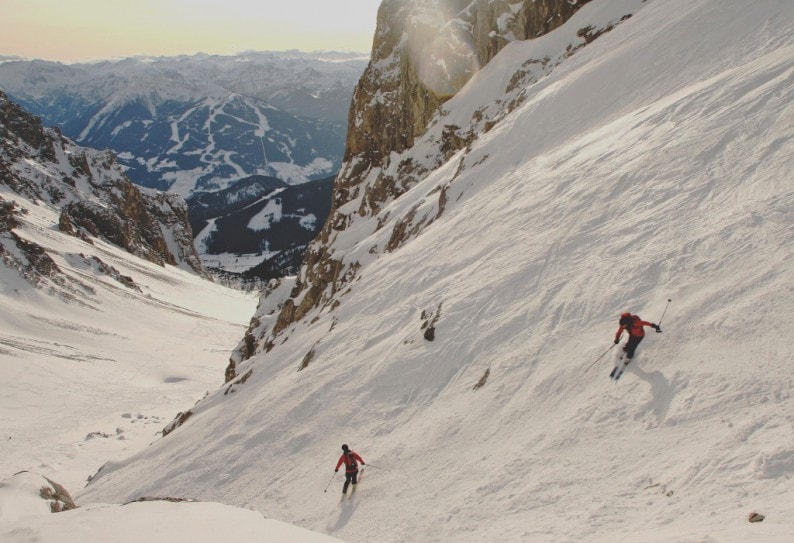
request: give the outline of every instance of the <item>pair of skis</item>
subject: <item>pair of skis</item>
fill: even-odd
[[[610,379],[614,381],[618,381],[623,374],[631,359],[627,358],[625,351],[621,355],[609,375]],[[599,356],[593,363],[584,370],[585,372],[588,370],[606,355],[613,346],[618,344],[616,343],[606,351]]]
[[[363,467],[359,471],[357,477],[357,485],[350,485],[349,493],[343,492],[341,498],[340,496],[340,501],[342,501],[349,496],[349,500],[353,499],[357,487],[361,482],[364,471],[365,471]]]
[[[616,363],[609,376],[613,381],[617,382],[623,374],[625,369],[628,365],[631,360],[632,359],[626,358],[625,352]]]

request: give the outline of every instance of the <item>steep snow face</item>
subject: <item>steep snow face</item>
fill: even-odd
[[[322,306],[290,325],[262,353],[239,365],[238,377],[197,404],[186,424],[139,455],[113,462],[77,497],[81,501],[121,501],[147,494],[186,495],[255,507],[265,514],[353,542],[472,541],[788,541],[794,530],[794,409],[792,359],[794,343],[785,320],[793,310],[794,136],[794,3],[704,0],[696,2],[647,2],[632,17],[538,78],[521,83],[524,99],[479,129],[470,112],[487,110],[524,64],[573,27],[565,25],[542,39],[509,45],[446,104],[447,116],[473,128],[471,142],[417,180],[370,219],[354,220],[325,248],[358,273]],[[657,322],[670,299],[660,335],[650,331],[618,385],[606,379],[618,352],[612,343],[619,313],[628,310]],[[355,498],[340,505],[324,492],[342,443],[348,443],[370,464]],[[577,12],[576,30],[617,4],[594,1]],[[258,312],[255,322],[266,328],[276,321],[272,300]],[[437,147],[419,141],[410,153],[435,155]],[[762,524],[746,522],[754,509],[768,517]],[[422,338],[432,324],[436,340]]]

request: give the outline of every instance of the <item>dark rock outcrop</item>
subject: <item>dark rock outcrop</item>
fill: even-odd
[[[54,513],[75,509],[78,507],[67,490],[61,485],[45,477],[46,481],[50,484],[40,488],[40,496],[50,503],[50,510]]]
[[[511,41],[534,38],[557,28],[589,0],[524,0],[519,6],[506,0],[455,0],[403,2],[385,0],[380,7],[371,61],[355,90],[349,118],[343,169],[337,180],[334,196],[334,208],[338,208],[357,193],[356,186],[367,172],[387,160],[391,153],[398,153],[412,146],[416,138],[422,134],[443,103],[457,93],[473,75]],[[400,195],[401,186],[385,177],[366,201],[370,209],[360,208],[359,213],[376,212],[384,197]]]

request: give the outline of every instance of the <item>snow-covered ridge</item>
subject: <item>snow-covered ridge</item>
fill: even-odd
[[[101,541],[105,543],[134,543],[142,541],[190,541],[194,543],[214,543],[223,538],[240,543],[339,543],[340,540],[271,519],[265,519],[257,512],[216,503],[198,503],[188,500],[148,499],[122,505],[95,505],[56,515],[48,515],[43,511],[31,516],[30,511],[34,506],[44,510],[45,503],[38,494],[41,488],[48,488],[50,483],[46,478],[30,474],[19,474],[9,480],[0,482],[0,521],[5,508],[12,508],[11,514],[20,509],[27,513],[21,518],[10,517],[5,523],[0,523],[0,534],[6,542],[37,541],[59,541],[63,543],[82,543],[88,541]]]

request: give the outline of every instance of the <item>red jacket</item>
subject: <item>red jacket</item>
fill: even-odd
[[[365,463],[361,457],[354,451],[351,450],[347,453],[343,453],[340,457],[334,470],[338,470],[344,461],[346,468],[346,473],[353,473],[358,471],[358,467],[353,459],[354,458],[363,465],[365,465]]]
[[[630,315],[633,319],[633,324],[627,327],[620,325],[615,336],[615,340],[618,341],[622,333],[625,329],[628,332],[629,336],[644,337],[645,334],[643,326],[653,326],[653,323],[642,320],[639,316],[635,315]]]

